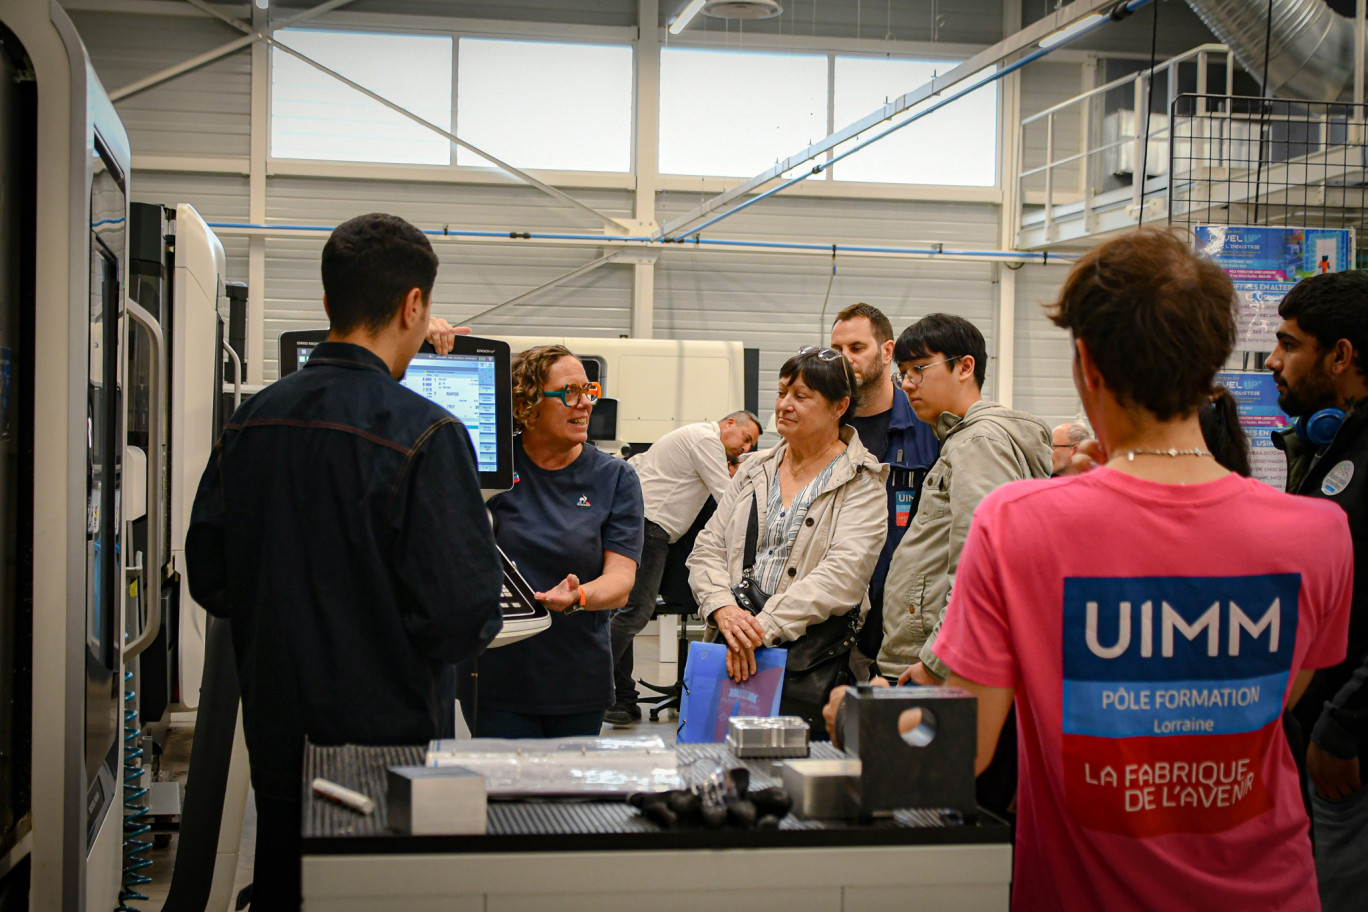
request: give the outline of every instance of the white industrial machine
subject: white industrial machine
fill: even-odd
[[[147,776],[147,813],[138,818],[153,838],[169,831],[180,832],[175,870],[165,909],[230,909],[247,791],[246,753],[239,720],[237,687],[228,623],[211,619],[190,596],[184,547],[194,496],[216,439],[234,406],[221,395],[226,378],[241,379],[241,363],[225,337],[225,311],[230,308],[223,246],[191,205],[168,206],[132,203],[130,253],[131,297],[157,320],[165,336],[158,367],[172,379],[155,391],[134,381],[129,412],[129,446],[152,449],[153,428],[163,428],[155,448],[163,452],[162,509],[129,527],[133,550],[167,555],[155,608],[149,592],[134,614],[149,619],[140,633],[132,620],[129,631],[138,644],[136,657],[125,655],[133,691],[126,699],[126,727],[141,732],[142,765],[156,770],[168,725],[174,715],[199,710],[186,794],[179,782]],[[131,355],[135,378],[143,376],[150,358],[135,337]]]
[[[147,508],[127,495],[142,489],[155,506],[157,485],[131,482],[134,472],[156,473],[156,454],[146,460],[124,458],[127,320],[144,318],[125,302],[130,154],[127,136],[91,67],[75,29],[57,3],[36,1],[0,5],[0,307],[6,339],[0,340],[0,437],[4,442],[6,517],[0,623],[0,754],[6,758],[0,778],[0,893],[32,909],[109,911],[117,901],[123,824],[120,762],[124,593],[133,583],[122,518]]]
[[[183,581],[177,572],[190,500],[215,435],[224,257],[217,241],[189,206],[180,209],[171,307],[144,308],[131,293],[129,139],[89,63],[75,28],[56,2],[33,0],[0,6],[0,904],[6,908],[106,912],[135,892],[145,830],[141,809],[147,800],[137,694],[139,654],[185,630],[174,690],[181,709],[197,705],[205,654],[203,613],[187,600],[170,598]],[[244,764],[237,784],[219,788],[219,802],[227,802],[222,840],[236,855],[246,789]],[[226,714],[227,757],[240,758],[235,684]],[[217,907],[225,910],[235,870],[229,867]],[[162,614],[163,589],[179,612],[171,624]]]
[[[717,419],[746,407],[746,351],[741,342],[587,337],[499,336],[515,353],[536,345],[562,344],[584,361],[591,380],[599,381],[605,397],[615,401],[617,431],[610,437],[593,434],[596,443],[609,450],[624,444],[650,444],[672,429],[686,424]]]
[[[178,699],[173,709],[192,710],[198,706],[200,683],[203,677],[206,612],[190,597],[184,553],[194,496],[218,435],[215,418],[222,378],[223,335],[220,303],[226,304],[225,282],[226,260],[222,245],[193,207],[183,204],[176,206],[175,226],[172,335],[170,347],[171,449],[171,475],[169,518],[171,568],[179,577]]]

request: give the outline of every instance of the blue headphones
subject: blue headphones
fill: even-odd
[[[1317,446],[1326,446],[1332,441],[1345,418],[1346,412],[1336,408],[1326,408],[1309,415],[1299,416],[1294,424],[1296,435],[1302,440]]]

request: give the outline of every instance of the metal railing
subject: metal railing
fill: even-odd
[[[1019,234],[1023,228],[1044,229],[1040,236],[1046,242],[1057,239],[1056,223],[1061,216],[1082,221],[1082,235],[1096,233],[1099,209],[1123,207],[1128,215],[1137,216],[1148,194],[1163,194],[1166,213],[1171,127],[1168,114],[1151,114],[1147,125],[1144,113],[1150,109],[1150,85],[1156,77],[1164,81],[1166,112],[1180,94],[1181,66],[1195,66],[1197,95],[1207,96],[1210,63],[1224,65],[1226,95],[1233,94],[1237,63],[1225,44],[1205,44],[1142,71],[1113,80],[1021,120],[1018,148]],[[1043,128],[1046,160],[1040,166],[1025,168],[1026,149]],[[1107,97],[1128,87],[1132,105],[1106,112]],[[1072,148],[1060,155],[1060,127],[1077,123],[1076,143],[1068,143]],[[1129,165],[1131,176],[1128,192],[1121,178]],[[1136,177],[1144,161],[1147,174]],[[1043,179],[1043,198],[1036,193]]]
[[[1359,246],[1368,241],[1368,106],[1342,102],[1308,102],[1232,96],[1182,95],[1170,107],[1176,136],[1171,157],[1167,218],[1171,224],[1192,227],[1200,224],[1277,225],[1306,228],[1355,228]]]

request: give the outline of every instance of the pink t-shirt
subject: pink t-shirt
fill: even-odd
[[[1133,909],[1319,909],[1306,814],[1279,716],[1296,670],[1335,665],[1345,657],[1352,577],[1352,552],[1345,514],[1330,502],[1289,496],[1239,475],[1189,487],[1159,484],[1103,468],[1079,477],[1012,483],[993,492],[977,508],[935,651],[956,674],[982,685],[1014,689],[1018,720],[1019,794],[1013,897],[1014,910]]]

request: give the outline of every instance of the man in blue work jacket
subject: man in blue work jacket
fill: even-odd
[[[242,698],[242,719],[258,816],[252,909],[259,912],[299,909],[304,740],[317,744],[416,745],[436,737],[441,727],[438,681],[441,667],[477,656],[501,630],[502,570],[480,491],[473,446],[466,428],[451,413],[398,383],[424,339],[438,262],[424,234],[395,216],[370,213],[337,226],[322,250],[322,284],[331,332],[302,369],[268,386],[237,409],[211,456],[195,498],[186,546],[190,592],[213,616],[230,619]]]
[[[940,455],[940,443],[930,425],[918,420],[902,390],[893,382],[891,370],[894,342],[891,322],[880,310],[866,303],[856,303],[838,313],[831,330],[831,347],[850,360],[858,383],[858,406],[852,423],[865,447],[891,468],[887,481],[888,503],[888,534],[870,583],[871,610],[864,623],[852,662],[860,679],[865,679],[883,638],[883,591],[890,560],[915,514],[924,476]]]

